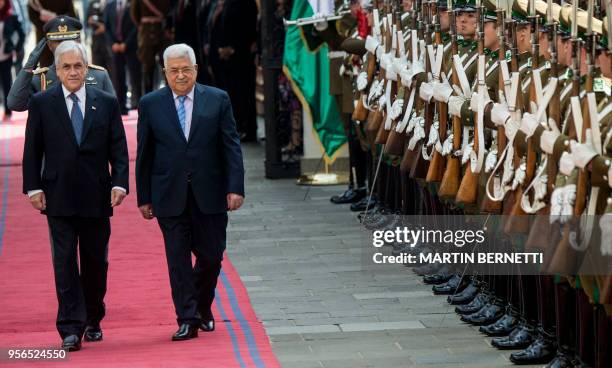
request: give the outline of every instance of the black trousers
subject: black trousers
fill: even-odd
[[[132,101],[138,101],[142,95],[141,74],[141,65],[134,50],[123,53],[112,53],[112,58],[113,66],[111,70],[112,79],[122,113],[127,112],[127,106],[126,102],[127,98],[127,85],[126,70],[129,71],[129,75],[130,89],[132,93]],[[136,106],[132,106],[132,108],[136,108]]]
[[[47,216],[50,231],[51,247],[56,289],[59,305],[56,323],[58,331],[62,338],[74,334],[82,337],[86,325],[97,326],[105,315],[104,297],[106,293],[107,285],[108,257],[108,243],[110,236],[110,218],[55,217]]]
[[[190,189],[185,210],[180,216],[174,217],[158,218],[158,222],[164,237],[166,254],[173,301],[179,325],[185,323],[195,325],[200,323],[201,319],[213,319],[211,308],[215,295],[215,290],[221,267],[221,263],[226,244],[226,229],[228,218],[227,213],[215,214],[201,214]],[[195,264],[192,263],[192,252],[195,256]]]
[[[0,62],[0,81],[2,86],[4,106],[5,110],[5,114],[11,114],[11,112],[8,108],[7,103],[7,97],[12,84],[12,58],[7,59],[7,60]]]

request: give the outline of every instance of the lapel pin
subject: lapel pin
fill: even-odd
[[[96,107],[94,106],[92,106],[92,110],[96,110]]]

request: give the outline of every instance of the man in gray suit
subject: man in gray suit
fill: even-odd
[[[35,93],[53,86],[59,82],[56,71],[55,65],[36,69],[40,56],[47,47],[53,52],[62,41],[69,40],[74,40],[80,43],[80,36],[82,25],[80,21],[69,16],[61,15],[46,23],[44,27],[46,37],[42,39],[31,53],[26,63],[18,75],[12,86],[8,96],[8,106],[10,110],[19,111],[24,111],[28,109],[29,102],[31,98]],[[89,64],[84,83],[115,95],[114,89],[107,71],[100,66]]]

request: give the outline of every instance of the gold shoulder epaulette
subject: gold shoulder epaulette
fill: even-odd
[[[42,67],[35,69],[32,73],[35,75],[41,74],[47,72],[49,69],[49,67]]]
[[[94,69],[100,70],[102,71],[106,71],[106,69],[104,67],[93,64],[89,64],[88,67]]]

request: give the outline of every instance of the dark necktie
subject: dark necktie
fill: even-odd
[[[73,127],[77,142],[80,146],[81,142],[84,121],[83,114],[78,103],[79,101],[78,97],[72,92],[69,96],[73,103],[70,116],[71,122]]]

